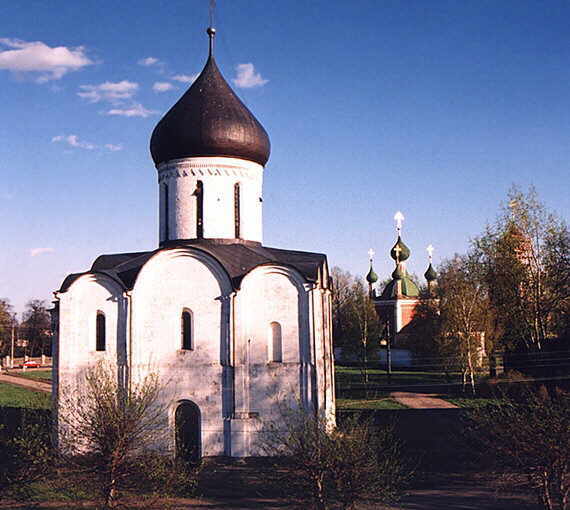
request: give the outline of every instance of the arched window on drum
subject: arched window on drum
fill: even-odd
[[[268,337],[268,358],[269,362],[282,362],[283,358],[282,347],[282,330],[281,326],[279,322],[271,322],[269,326]]]

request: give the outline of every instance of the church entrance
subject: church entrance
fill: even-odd
[[[192,462],[198,461],[201,457],[201,414],[199,408],[194,402],[188,401],[183,401],[178,406],[175,412],[176,456],[181,459]]]

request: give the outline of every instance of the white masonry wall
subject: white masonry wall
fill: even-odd
[[[197,239],[197,198],[196,193],[198,180],[203,182],[203,238],[235,239],[235,229],[234,185],[238,182],[240,186],[240,239],[262,242],[262,193],[263,167],[256,163],[236,158],[216,157],[198,157],[174,160],[160,164],[158,168],[160,242],[179,239]],[[168,185],[168,208],[165,200],[166,194],[165,189]]]
[[[129,370],[118,370],[118,374],[126,373],[135,384],[151,373],[158,374],[163,388],[161,402],[165,407],[162,435],[156,443],[156,449],[173,453],[175,445],[175,410],[182,401],[192,401],[200,408],[202,456],[226,455],[236,457],[263,455],[261,433],[268,424],[285,424],[288,411],[299,406],[309,413],[317,412],[334,422],[334,392],[330,292],[326,265],[321,269],[317,283],[309,283],[294,269],[281,266],[260,266],[245,276],[238,291],[234,291],[225,271],[215,259],[196,248],[163,249],[154,255],[140,271],[132,291],[124,292],[116,282],[103,275],[84,275],[72,284],[68,291],[58,295],[60,312],[57,368],[53,389],[57,395],[80,394],[81,388],[77,385],[85,368],[103,359],[119,368],[128,362]],[[191,310],[193,318],[193,350],[182,350],[181,315],[184,309]],[[106,351],[95,351],[95,319],[98,309],[106,314]],[[271,361],[271,322],[281,325],[282,353],[281,361]]]
[[[174,413],[180,402],[186,400],[194,402],[200,408],[202,423],[202,455],[209,456],[225,455],[229,448],[224,437],[224,420],[230,418],[233,408],[231,367],[229,366],[230,304],[231,286],[225,272],[213,258],[193,249],[162,250],[148,261],[139,274],[132,292],[133,319],[132,326],[132,368],[133,380],[140,380],[150,372],[157,373],[164,388],[160,399],[170,412],[165,417],[165,430],[169,432],[161,439],[161,449],[174,451]],[[184,309],[192,310],[194,350],[182,350],[181,316]]]
[[[284,426],[291,417],[291,411],[300,407],[309,414],[318,412],[334,421],[334,383],[332,379],[332,355],[330,331],[330,316],[326,316],[330,294],[318,284],[308,284],[297,271],[290,268],[269,265],[256,268],[244,278],[235,300],[236,329],[235,333],[235,414],[232,423],[232,456],[249,456],[263,454],[263,430],[267,425]],[[281,325],[282,341],[282,361],[271,361],[271,322],[277,322]]]
[[[124,367],[118,374],[125,373],[127,361],[127,346],[126,337],[128,317],[127,303],[120,286],[113,280],[103,275],[84,275],[74,282],[66,292],[58,293],[59,305],[59,329],[57,337],[56,361],[57,371],[53,386],[55,399],[59,404],[56,418],[59,424],[58,431],[60,441],[65,419],[58,414],[73,406],[73,399],[81,397],[81,384],[86,368],[95,366],[100,360],[113,367]],[[96,351],[96,318],[98,310],[104,313],[106,325],[106,351]]]

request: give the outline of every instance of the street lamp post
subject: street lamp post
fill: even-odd
[[[391,384],[392,363],[391,362],[391,340],[390,323],[386,322],[384,330],[384,338],[381,339],[380,342],[381,345],[386,348],[386,365],[387,383]]]
[[[10,368],[14,368],[14,354],[15,334],[16,314],[12,317],[11,339],[11,345]]]

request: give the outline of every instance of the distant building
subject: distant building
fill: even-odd
[[[169,385],[164,397],[169,413],[164,419],[169,435],[162,449],[173,452],[193,451],[195,456],[259,456],[259,433],[267,423],[284,424],[283,407],[300,405],[305,411],[335,420],[330,279],[326,256],[322,254],[270,248],[262,245],[262,186],[264,167],[270,155],[270,139],[262,126],[238,98],[219,71],[213,55],[214,29],[208,29],[211,53],[199,77],[155,127],[149,147],[158,173],[160,247],[146,252],[100,255],[88,271],[68,276],[57,293],[55,322],[58,332],[54,352],[54,392],[56,396],[80,383],[82,372],[100,360],[113,364],[127,385],[154,371]]]
[[[413,320],[416,308],[420,303],[420,291],[407,272],[406,263],[410,256],[410,250],[401,237],[401,221],[403,217],[400,212],[396,214],[401,216],[398,222],[398,237],[390,252],[390,256],[394,261],[396,266],[391,275],[391,280],[382,288],[378,288],[378,277],[373,268],[371,255],[370,262],[370,268],[366,277],[370,290],[370,295],[378,315],[385,328],[385,338],[391,349],[392,362],[394,366],[407,367],[413,365],[413,355],[407,348],[399,348],[406,336],[406,328]],[[429,246],[430,260],[428,268],[424,275],[426,279],[429,293],[433,292],[434,287],[437,283],[437,275],[431,263],[431,246]],[[386,351],[380,351],[381,360],[385,359]]]

